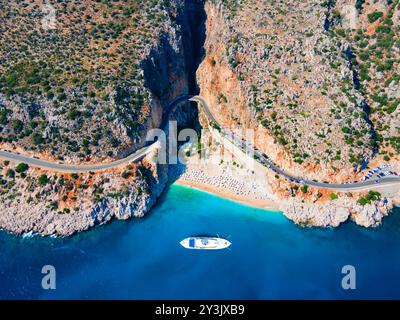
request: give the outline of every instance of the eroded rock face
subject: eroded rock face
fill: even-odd
[[[384,201],[377,203],[369,205],[363,206],[365,207],[356,206],[352,208],[353,213],[351,219],[355,221],[358,225],[366,227],[373,227],[377,226],[381,224],[384,217],[388,215],[393,208],[393,204],[385,199]]]
[[[288,1],[284,2],[266,1],[228,1],[214,0],[206,2],[207,21],[206,56],[198,71],[198,80],[201,90],[201,95],[205,97],[218,121],[224,125],[233,128],[247,128],[255,130],[255,145],[262,150],[280,167],[294,176],[339,183],[361,179],[368,164],[372,167],[390,161],[393,167],[397,167],[399,159],[396,149],[398,138],[399,109],[379,106],[373,99],[383,101],[384,97],[368,97],[360,84],[367,86],[367,92],[374,91],[374,81],[364,81],[365,74],[359,54],[367,49],[357,51],[356,47],[369,39],[371,45],[384,40],[375,40],[374,31],[384,20],[370,24],[368,15],[376,11],[382,11],[383,18],[392,15],[393,25],[386,21],[394,33],[387,52],[397,57],[398,48],[395,44],[397,36],[394,30],[399,23],[399,10],[397,3],[390,5],[385,1],[364,2],[362,10],[356,8],[356,1],[348,0],[327,2],[317,1]],[[354,194],[349,197],[340,195],[338,200],[330,201],[329,194],[317,201],[312,200],[320,190],[315,190],[307,196],[293,189],[294,185],[278,179],[271,179],[272,188],[281,202],[286,202],[289,196],[296,196],[281,208],[289,218],[302,225],[337,226],[349,218],[366,227],[377,225],[392,207],[391,202],[361,206],[357,204],[358,194]],[[386,82],[387,88],[379,93],[386,93],[395,104],[398,78],[394,72],[370,70],[379,83]],[[391,155],[388,160],[377,152],[378,148],[385,149]],[[377,59],[367,68],[374,69],[379,64]],[[379,134],[391,137],[380,141]],[[363,30],[345,30],[352,26]],[[346,34],[354,36],[355,40],[350,41]],[[397,61],[393,60],[393,69],[397,68]],[[388,112],[372,112],[377,109]],[[377,30],[382,33],[389,29]],[[377,69],[387,68],[387,64]]]
[[[399,129],[400,119],[400,95],[399,91],[400,49],[400,35],[398,31],[400,24],[400,9],[398,1],[388,1],[384,0],[366,1],[338,0],[334,5],[335,11],[341,11],[341,8],[353,8],[357,6],[356,14],[352,18],[356,24],[356,28],[349,28],[339,20],[332,28],[332,32],[339,39],[347,38],[353,52],[353,65],[358,74],[360,84],[363,88],[363,96],[370,109],[369,118],[378,135],[376,143],[381,155],[376,155],[377,161],[390,161],[391,165],[399,164],[400,142],[400,133]],[[390,155],[390,160],[387,160],[386,154]]]
[[[31,232],[43,235],[51,235],[68,236],[80,231],[86,230],[96,225],[105,223],[114,218],[125,220],[134,217],[141,217],[150,210],[164,189],[168,180],[168,169],[164,166],[155,164],[152,159],[153,154],[144,159],[141,176],[130,182],[124,190],[117,193],[106,193],[104,198],[97,205],[90,194],[96,191],[91,188],[88,189],[89,193],[78,194],[74,206],[77,210],[61,211],[44,204],[60,201],[60,196],[56,190],[51,190],[51,186],[43,187],[33,190],[32,194],[36,194],[41,200],[37,202],[33,200],[27,201],[27,196],[17,197],[15,201],[3,203],[0,218],[0,228],[19,234]],[[102,186],[108,190],[117,190],[121,185],[121,179],[119,175],[105,174],[108,182]],[[96,184],[97,180],[92,183]]]
[[[58,92],[49,85],[50,94],[39,92],[23,94],[18,86],[12,92],[3,86],[10,82],[0,76],[1,148],[56,161],[80,164],[105,162],[126,156],[144,145],[148,130],[160,127],[165,109],[176,96],[188,93],[193,81],[191,66],[192,61],[190,16],[197,7],[191,7],[191,1],[171,0],[154,3],[130,1],[121,9],[114,4],[107,7],[99,2],[93,6],[104,14],[99,16],[86,1],[74,1],[66,6],[60,15],[60,24],[66,29],[64,34],[56,29],[52,39],[51,30],[40,38],[31,54],[36,55],[44,50],[54,52],[60,46],[79,61],[83,57],[89,61],[82,70],[75,65],[61,63],[66,77],[74,75],[73,84],[64,87],[54,79],[54,83],[61,86]],[[59,173],[42,171],[30,168],[25,178],[18,174],[9,177],[6,171],[15,170],[15,164],[0,164],[0,228],[19,234],[29,232],[44,234],[69,235],[115,218],[122,219],[141,217],[149,211],[165,188],[168,179],[167,168],[155,164],[149,155],[146,162],[129,169],[123,166],[107,172],[72,177]],[[192,121],[195,109],[182,107],[178,108],[174,117],[181,124]],[[98,38],[98,33],[105,33],[104,37],[108,39],[103,48],[86,48],[98,44],[92,37]],[[78,18],[72,9],[72,3],[87,13],[86,22]],[[1,27],[7,28],[14,19],[6,14],[0,14]],[[19,19],[16,29],[21,30],[17,37],[24,37],[26,19]],[[20,5],[3,3],[0,7],[6,12]],[[27,136],[15,136],[22,125],[22,130],[33,129]],[[26,12],[35,12],[35,7],[29,6],[18,12],[25,17]],[[13,48],[15,54],[9,53],[16,61],[21,60],[17,48]],[[0,75],[4,70],[8,78],[8,66],[0,63]],[[44,72],[48,65],[39,63],[37,72]],[[116,32],[109,35],[108,28],[117,28]],[[47,177],[42,184],[37,181],[43,175]],[[72,19],[67,23],[64,19],[66,13]],[[77,33],[71,37],[70,31],[77,29]],[[96,68],[89,67],[91,62],[96,63]],[[29,134],[35,134],[35,144]],[[56,10],[60,9],[61,4],[56,4]],[[0,34],[7,31],[0,28]],[[40,30],[39,37],[45,31]],[[108,53],[99,53],[103,49]]]
[[[53,4],[57,20],[56,29],[46,30],[41,27],[41,17],[42,1],[33,0],[30,5],[14,2],[4,2],[0,4],[0,56],[5,58],[0,60],[0,109],[1,115],[0,142],[3,148],[19,148],[24,152],[52,159],[62,157],[65,162],[76,163],[106,161],[121,157],[143,146],[146,131],[159,126],[163,110],[176,95],[188,93],[188,82],[184,39],[187,21],[184,0],[158,1],[126,1],[123,6],[113,2],[107,4],[85,0]]]
[[[373,163],[374,151],[371,125],[384,132],[381,148],[388,140],[392,146],[386,146],[393,165],[399,162],[395,147],[398,141],[399,108],[388,114],[373,95],[372,85],[366,86],[369,97],[365,97],[357,84],[348,39],[338,37],[340,21],[333,9],[316,0],[279,2],[273,1],[209,0],[205,5],[207,20],[206,26],[205,57],[197,73],[198,84],[214,115],[223,126],[255,129],[255,146],[269,155],[275,163],[293,175],[334,182],[352,181],[361,177],[357,173],[361,163]],[[15,85],[15,78],[8,65],[0,65],[0,73],[4,72],[6,77],[0,79],[1,147],[16,147],[19,152],[32,154],[51,159],[63,154],[65,162],[76,163],[111,160],[125,155],[142,146],[147,130],[160,126],[164,109],[172,99],[196,87],[193,78],[196,52],[188,39],[193,37],[193,12],[203,5],[203,1],[172,0],[159,2],[151,9],[146,1],[137,11],[122,13],[129,15],[118,22],[129,24],[119,26],[113,36],[122,42],[108,48],[122,58],[115,61],[112,52],[107,52],[105,61],[97,61],[96,68],[88,64],[86,71],[97,70],[93,79],[73,79],[73,84],[58,92],[46,82],[43,89],[51,91],[24,95],[25,89]],[[115,196],[115,190],[121,181],[113,172],[106,172],[97,182],[110,191],[98,202],[82,190],[72,189],[81,195],[61,199],[57,185],[39,186],[33,183],[42,172],[29,171],[32,179],[15,181],[7,175],[8,166],[2,167],[0,205],[0,227],[17,233],[36,232],[46,235],[53,234],[68,235],[114,218],[123,219],[143,216],[153,205],[165,186],[167,179],[166,169],[150,163],[151,169],[147,177],[137,177],[122,196]],[[286,216],[301,225],[336,226],[350,218],[366,227],[378,225],[392,207],[391,200],[363,206],[358,205],[354,197],[342,197],[334,201],[287,200],[288,192],[295,193],[287,181],[277,180],[270,171],[267,185],[284,204],[282,208]],[[65,34],[45,35],[37,42],[39,49],[55,50],[45,42],[58,44],[68,41],[75,53],[87,52],[70,36],[70,25]],[[392,101],[397,102],[399,79],[384,71],[369,71],[380,84],[388,82],[388,87],[382,90]],[[357,26],[367,27],[369,36],[373,35],[379,23],[371,26],[367,18],[369,13],[380,9],[386,14],[391,7],[380,0],[364,6],[366,11],[357,15],[361,22]],[[107,62],[118,72],[112,79],[120,79],[103,88],[97,81]],[[103,18],[88,12],[94,23],[93,35],[105,27]],[[364,115],[363,104],[370,101],[371,107],[387,113],[377,112],[371,116],[372,122]],[[174,117],[183,123],[189,121],[194,114],[178,110]],[[62,65],[68,75],[78,72],[73,65]],[[36,82],[32,74],[20,74],[19,79]],[[0,14],[0,19],[7,27],[14,20]],[[75,212],[60,214],[72,201]],[[19,60],[18,50],[9,50],[10,58]],[[341,4],[354,5],[353,0],[336,1],[337,9]],[[398,26],[399,10],[393,13],[394,27]],[[342,27],[349,27],[352,21],[344,20]],[[158,24],[150,18],[154,16],[161,17]],[[76,118],[82,115],[88,117],[85,122]],[[92,86],[99,86],[100,91],[92,92]],[[375,156],[379,165],[383,155]],[[141,23],[144,28],[132,33]],[[35,67],[50,67],[42,62]],[[33,10],[33,6],[28,6],[22,12]],[[203,124],[207,124],[206,118],[201,114]],[[80,5],[88,1],[74,1]],[[23,22],[16,29],[24,29]],[[21,195],[21,189],[28,193]]]
[[[381,201],[376,202],[363,206],[359,205],[352,199],[341,198],[328,203],[317,204],[315,203],[303,203],[299,200],[293,199],[282,205],[281,209],[283,210],[285,216],[301,226],[336,227],[342,223],[350,219],[357,223],[359,225],[365,227],[375,227],[381,224],[383,218],[388,215],[393,208],[393,205],[391,201],[385,198]]]
[[[360,115],[363,98],[353,83],[353,75],[346,53],[347,43],[334,38],[324,29],[324,21],[330,10],[317,1],[263,2],[249,0],[245,3],[213,0],[206,3],[207,21],[206,56],[197,73],[202,95],[208,100],[213,112],[221,123],[234,128],[248,128],[256,130],[256,145],[265,152],[285,170],[294,174],[335,181],[350,179],[355,175],[354,164],[364,159],[369,160],[372,156],[370,126]],[[349,138],[350,131],[364,132],[356,143]]]

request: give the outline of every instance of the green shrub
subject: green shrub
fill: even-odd
[[[126,171],[124,171],[121,175],[122,178],[126,179],[130,177],[131,176],[130,172]]]
[[[304,185],[301,187],[301,191],[306,194],[308,191],[308,185]]]
[[[78,180],[79,176],[77,173],[73,173],[72,172],[71,177],[76,180],[77,178]]]
[[[38,179],[39,184],[42,186],[46,185],[48,182],[48,178],[46,174],[42,174]]]
[[[380,199],[381,199],[381,195],[379,192],[371,190],[366,196],[362,197],[359,198],[358,203],[363,206],[367,205],[365,204],[369,204],[373,201],[376,201]]]
[[[39,145],[43,143],[44,141],[43,137],[39,134],[37,133],[33,133],[32,138],[32,143],[35,145]]]
[[[14,178],[15,176],[15,172],[14,170],[10,168],[10,169],[7,170],[6,175],[6,176],[10,178]]]
[[[374,12],[370,14],[368,14],[368,19],[370,23],[372,23],[376,21],[383,16],[383,12],[377,11]]]
[[[17,173],[21,173],[27,171],[29,168],[28,164],[24,163],[21,163],[17,165],[15,169],[15,170]]]
[[[23,130],[23,126],[24,126],[22,121],[18,119],[13,121],[13,128],[14,132],[18,134],[19,133]]]

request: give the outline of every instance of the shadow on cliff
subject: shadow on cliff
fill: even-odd
[[[206,38],[206,27],[205,23],[207,19],[205,8],[205,0],[185,0],[185,9],[180,18],[185,20],[180,24],[187,27],[183,29],[184,35],[185,56],[189,87],[189,93],[195,95],[199,94],[200,90],[197,83],[196,74],[198,68],[205,56],[206,52],[204,46]]]
[[[153,47],[147,59],[142,62],[142,66],[144,73],[145,86],[152,92],[154,101],[152,108],[163,108],[155,111],[160,115],[165,111],[169,102],[173,100],[176,96],[183,94],[197,95],[201,92],[197,82],[196,73],[205,56],[206,24],[207,17],[205,9],[205,0],[185,0],[183,9],[175,16],[171,15],[170,19],[176,22],[180,27],[176,33],[163,33],[160,37],[160,46]],[[198,107],[196,103],[188,102],[177,107],[168,117],[177,120],[178,126],[178,131],[184,128],[194,128],[199,134],[201,130],[198,114]],[[169,169],[169,182],[172,183],[184,172],[184,167],[180,166],[171,165]],[[156,127],[160,124],[154,123]]]
[[[207,15],[205,9],[205,0],[185,0],[185,8],[177,19],[182,27],[184,50],[185,51],[186,71],[188,82],[188,87],[190,95],[197,95],[201,92],[197,81],[197,70],[204,59],[206,55],[205,45],[206,37],[206,27]],[[198,105],[194,102],[190,102],[177,109],[178,113],[181,111],[191,113],[190,121],[185,123],[186,127],[194,128],[198,133],[200,137],[202,127],[199,121],[198,110]],[[177,164],[175,165],[169,165],[169,183],[172,184],[185,172],[185,165],[181,164]],[[183,128],[178,126],[178,130]],[[186,142],[182,142],[180,145],[184,144]]]
[[[205,23],[206,19],[206,13],[204,7],[204,0],[184,0],[184,6],[175,17],[172,12],[169,18],[179,26],[176,32],[165,32],[160,35],[159,45],[153,47],[149,53],[147,58],[141,62],[146,87],[151,91],[153,100],[152,105],[154,124],[157,128],[160,121],[160,116],[166,109],[170,101],[182,94],[189,94],[194,95],[199,94],[200,91],[197,83],[196,74],[198,68],[205,55],[204,45],[206,37]],[[180,107],[172,114],[181,126],[198,128],[198,117],[196,105],[194,104],[190,106],[189,105]]]

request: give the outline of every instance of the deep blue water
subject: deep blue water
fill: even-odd
[[[36,298],[179,299],[199,298],[250,299],[311,298],[315,299],[390,298],[400,298],[400,214],[398,210],[384,220],[383,226],[376,229],[361,228],[352,223],[347,223],[336,229],[299,228],[279,213],[260,210],[244,206],[209,194],[179,186],[171,186],[159,204],[146,218],[127,221],[117,221],[69,238],[57,239],[34,237],[26,240],[0,231],[0,298]],[[193,251],[182,248],[178,242],[188,235],[218,234],[229,238],[233,244],[231,250],[217,251]],[[42,265],[54,265],[57,272],[57,290],[44,291],[41,287]],[[346,291],[341,288],[342,266],[349,264],[356,268],[356,290]]]

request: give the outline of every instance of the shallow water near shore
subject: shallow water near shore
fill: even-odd
[[[295,225],[278,212],[267,211],[245,206],[201,191],[173,184],[146,218],[127,221],[116,221],[69,238],[18,237],[0,231],[0,299],[60,298],[89,299],[248,299],[311,298],[316,299],[389,298],[400,298],[400,210],[396,209],[378,229],[366,229],[349,222],[336,229],[302,228]],[[231,250],[213,251],[193,251],[182,248],[178,243],[187,236],[204,234],[226,236],[233,243]],[[53,265],[57,272],[57,289],[46,291],[41,288],[41,270],[44,265]],[[343,275],[341,271],[344,265],[353,265],[356,269],[356,290],[342,290],[341,283]]]

